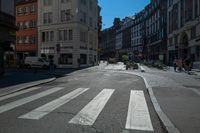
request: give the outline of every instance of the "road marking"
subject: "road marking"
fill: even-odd
[[[126,124],[125,128],[128,129],[142,130],[149,131],[153,131],[153,128],[150,117],[147,105],[144,95],[143,91],[133,91],[132,89],[130,96],[130,98],[128,112],[126,123]]]
[[[69,123],[84,125],[93,125],[93,124],[102,110],[103,110],[104,106],[105,106],[109,99],[112,95],[114,91],[113,89],[105,89],[103,90],[89,103],[73,118],[72,119]]]
[[[0,101],[2,101],[16,96],[30,92],[38,89],[42,87],[33,87],[31,88],[17,92],[12,94],[1,97],[0,96]]]
[[[70,101],[71,100],[75,98],[83,93],[88,90],[90,89],[88,88],[79,88],[75,90],[55,100],[40,107],[24,115],[19,117],[19,118],[26,119],[32,119],[36,120],[40,119],[54,110]]]
[[[19,100],[13,102],[0,106],[0,113],[2,113],[8,111],[17,107],[33,101],[43,97],[51,94],[61,90],[65,88],[63,87],[57,87],[50,89],[42,92],[38,94],[33,95]]]

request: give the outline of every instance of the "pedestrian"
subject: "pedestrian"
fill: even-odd
[[[176,72],[177,64],[177,59],[175,58],[173,62],[174,71]]]
[[[181,58],[178,60],[178,69],[180,73],[182,71],[182,67],[183,65],[182,64],[183,62]]]
[[[186,71],[189,75],[190,73],[190,71],[189,73],[190,69],[191,62],[189,58],[188,57],[185,61],[185,65]]]

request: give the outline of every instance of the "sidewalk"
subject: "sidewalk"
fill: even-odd
[[[146,73],[132,72],[134,73],[141,76],[146,79],[150,87],[151,87],[161,109],[164,113],[179,131],[183,133],[199,133],[200,131],[200,81],[200,77],[199,76],[189,75],[183,72],[181,73],[177,73],[172,70],[165,71],[154,69],[149,68],[145,66],[142,67],[146,69]],[[167,125],[169,124],[165,123],[163,124]]]
[[[6,95],[12,93],[35,86],[46,83],[54,81],[57,78],[65,76],[68,74],[76,71],[80,69],[56,69],[51,75],[48,70],[44,70],[40,69],[36,70],[32,69],[8,69],[3,77],[0,78],[0,96]]]

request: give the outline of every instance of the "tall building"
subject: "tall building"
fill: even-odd
[[[18,30],[16,33],[16,52],[18,60],[23,60],[28,56],[37,56],[38,49],[37,38],[38,38],[37,33],[38,33],[37,28],[37,0],[22,0],[16,3],[16,25],[18,26]]]
[[[168,40],[168,60],[172,65],[174,58],[177,58],[182,59],[189,58],[195,62],[199,62],[199,69],[200,67],[200,17],[200,1],[198,0],[168,0],[167,22]]]
[[[151,0],[150,4],[147,5],[144,10],[145,10],[145,32],[144,41],[146,52],[146,58],[150,60],[160,60],[164,62],[162,63],[166,63],[167,57],[167,22],[167,1],[165,0]]]
[[[109,28],[103,30],[101,33],[102,40],[100,46],[101,51],[100,54],[102,55],[100,55],[102,59],[106,59],[112,57],[112,58],[115,57],[116,53],[116,35],[117,31],[120,27],[121,26],[121,22],[119,18],[115,18],[113,24],[113,26]]]
[[[101,43],[102,39],[101,33],[102,27],[102,19],[101,12],[101,8],[102,7],[98,6],[98,44],[102,44]],[[100,58],[101,49],[100,45],[98,45],[98,61]]]
[[[39,46],[38,50],[39,56],[47,57],[53,57],[54,61],[57,66],[61,68],[66,67],[71,67],[75,68],[79,67],[89,66],[97,62],[98,38],[98,0],[38,0],[38,42]]]
[[[131,31],[131,47],[133,47],[133,59],[136,60],[141,60],[139,59],[143,58],[144,54],[143,55],[144,47],[144,42],[143,38],[145,35],[145,27],[144,10],[140,11],[139,13],[135,14],[135,15],[132,28]]]
[[[15,34],[14,34],[16,29],[17,29],[15,25],[15,0],[10,0],[8,1],[4,0],[0,0],[0,74],[1,76],[4,72],[4,53],[7,51],[13,51],[11,47],[11,44],[14,43],[15,39]],[[14,58],[13,56],[12,58]]]
[[[116,55],[121,61],[121,58],[123,54],[127,54],[132,57],[133,53],[132,42],[132,30],[134,19],[134,17],[126,17],[122,20],[121,25],[119,29],[117,29],[116,34],[116,44],[115,42],[116,48]]]

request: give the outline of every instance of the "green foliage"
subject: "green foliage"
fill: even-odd
[[[122,61],[126,64],[128,61],[128,56],[127,55],[123,55],[122,57]]]

